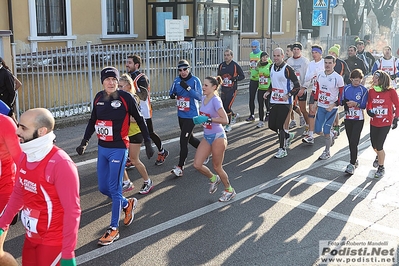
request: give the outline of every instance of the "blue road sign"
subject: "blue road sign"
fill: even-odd
[[[338,0],[330,0],[330,7],[333,8],[337,7],[338,5]]]
[[[312,26],[327,26],[328,18],[328,14],[327,9],[316,9],[318,10],[313,10],[312,19]]]
[[[313,7],[314,9],[327,8],[327,6],[328,0],[313,0]]]

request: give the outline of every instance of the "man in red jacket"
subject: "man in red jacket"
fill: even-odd
[[[21,210],[21,219],[26,231],[22,254],[22,265],[54,265],[71,266],[76,265],[74,250],[76,246],[81,211],[80,207],[79,186],[79,178],[76,166],[67,154],[53,144],[55,137],[53,132],[55,121],[53,115],[45,108],[35,108],[27,111],[21,115],[16,133],[19,138],[20,146],[23,152],[17,163],[16,178],[17,182],[14,187],[9,201],[4,209],[0,218],[0,236],[4,234],[16,213]]]

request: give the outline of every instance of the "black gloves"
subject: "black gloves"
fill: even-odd
[[[83,139],[81,142],[81,144],[76,148],[76,152],[80,155],[82,155],[85,151],[87,147],[88,144],[88,140]]]
[[[190,91],[191,87],[183,80],[180,82],[180,86],[185,89],[185,90]]]
[[[176,94],[174,92],[171,96],[170,94],[170,98],[172,99],[176,99]]]
[[[152,149],[151,141],[147,141],[143,144],[145,145],[147,158],[149,159],[153,156],[154,152],[153,147]]]
[[[396,74],[391,74],[393,75],[390,75],[391,80],[395,80],[397,78]]]
[[[398,125],[398,118],[395,117],[393,120],[392,127],[392,129],[396,129]]]
[[[373,113],[372,110],[367,110],[367,114],[371,117],[374,117],[375,115],[374,111]]]

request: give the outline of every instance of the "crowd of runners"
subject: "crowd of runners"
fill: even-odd
[[[281,48],[274,49],[271,55],[261,50],[259,40],[251,43],[249,80],[249,115],[246,122],[255,124],[257,128],[266,128],[275,132],[280,144],[274,158],[281,159],[287,156],[290,145],[295,135],[290,129],[303,126],[302,145],[313,145],[316,135],[322,136],[325,148],[318,159],[325,160],[330,158],[330,149],[342,128],[347,135],[350,159],[345,172],[352,176],[358,166],[358,145],[366,115],[370,116],[370,141],[376,155],[373,165],[376,169],[374,178],[384,177],[384,142],[390,130],[397,128],[399,103],[395,80],[399,77],[399,60],[392,56],[392,47],[384,46],[382,58],[376,59],[366,51],[364,42],[360,40],[347,48],[348,57],[343,60],[339,59],[341,47],[335,44],[324,54],[322,45],[311,44],[311,58],[307,59],[303,54],[304,46],[298,42],[288,45],[285,50]],[[49,264],[76,265],[74,252],[80,216],[79,189],[79,179],[76,167],[66,153],[54,146],[54,119],[49,111],[41,108],[29,110],[22,115],[18,124],[13,118],[13,96],[0,101],[0,121],[10,129],[1,131],[3,142],[0,150],[2,187],[0,198],[3,213],[0,219],[0,261],[13,261],[2,248],[8,228],[17,213],[22,210],[26,232],[23,250],[23,265],[45,265]],[[98,145],[97,175],[99,191],[112,199],[110,224],[97,243],[102,246],[109,245],[119,238],[119,227],[121,210],[124,214],[123,224],[128,227],[132,222],[138,201],[135,197],[125,198],[122,193],[134,189],[127,170],[134,166],[144,181],[139,194],[149,194],[154,186],[146,167],[139,159],[140,148],[143,142],[149,160],[154,154],[151,140],[158,150],[155,166],[162,166],[169,154],[154,129],[150,99],[150,82],[148,77],[140,71],[141,59],[138,55],[129,55],[126,60],[126,73],[121,75],[116,68],[109,66],[101,70],[101,82],[103,89],[94,98],[92,112],[81,142],[76,151],[80,156],[85,152],[92,135],[96,133]],[[220,183],[225,187],[218,201],[224,202],[232,200],[236,194],[223,167],[223,160],[227,145],[227,137],[240,115],[232,110],[237,91],[237,82],[247,77],[240,65],[233,60],[233,51],[227,48],[224,52],[224,60],[217,68],[217,76],[208,76],[201,80],[192,73],[190,62],[181,59],[177,64],[177,76],[172,83],[169,92],[170,98],[176,100],[177,112],[177,122],[181,131],[179,141],[179,160],[170,172],[177,177],[183,177],[189,144],[196,148],[193,167],[209,179],[209,194],[215,193]],[[203,126],[204,134],[202,140],[193,136],[193,128],[198,124]],[[10,88],[14,88],[15,77],[7,70],[6,75]],[[343,112],[344,120],[340,123],[340,107]],[[258,104],[258,118],[255,111],[255,99]],[[18,185],[14,186],[14,180],[24,180]],[[58,210],[48,207],[49,200]],[[213,171],[206,165],[211,159]],[[365,82],[367,76],[371,76],[371,83]],[[299,126],[296,122],[295,114],[299,115]],[[61,179],[67,172],[70,179]]]

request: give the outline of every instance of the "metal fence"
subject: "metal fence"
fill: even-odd
[[[202,79],[209,75],[216,75],[218,64],[223,61],[223,45],[222,40],[205,42],[193,40],[189,42],[169,43],[148,41],[131,44],[93,45],[89,42],[84,46],[69,48],[62,48],[48,49],[33,53],[13,49],[15,70],[17,76],[24,85],[18,92],[17,109],[19,114],[31,108],[42,107],[49,109],[56,118],[70,116],[90,112],[91,104],[96,93],[102,89],[99,76],[102,68],[106,66],[114,66],[122,73],[126,72],[125,67],[126,58],[130,54],[137,54],[141,56],[143,63],[140,69],[149,76],[151,87],[151,101],[157,101],[169,98],[168,93],[173,80],[178,74],[176,70],[177,62],[182,59],[187,59],[192,64],[192,73]]]

